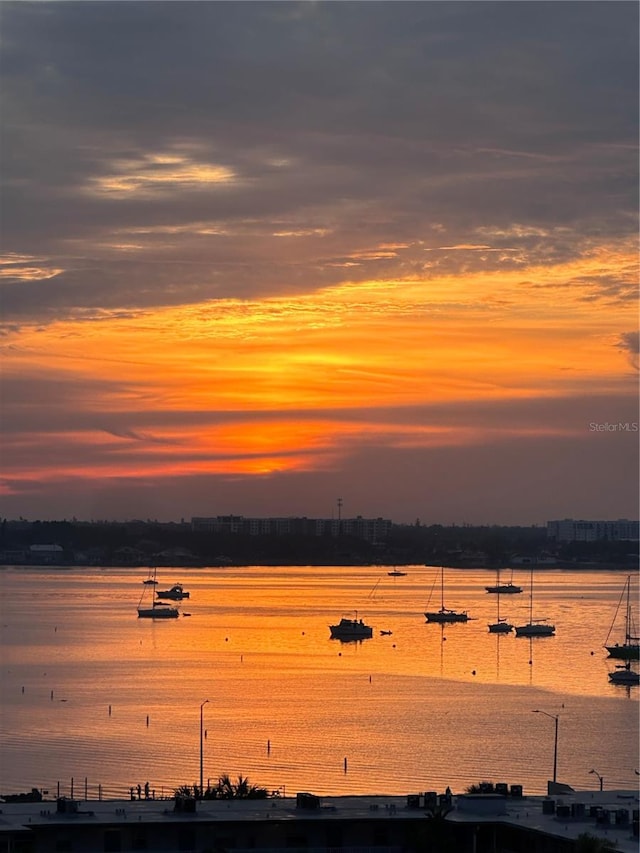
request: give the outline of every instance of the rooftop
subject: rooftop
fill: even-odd
[[[520,826],[546,834],[568,839],[576,839],[580,834],[587,833],[605,839],[621,853],[638,853],[638,838],[633,836],[632,823],[633,811],[639,809],[639,792],[630,790],[595,791],[589,790],[549,796],[526,796],[519,799],[503,798],[493,814],[484,812],[480,815],[473,811],[474,806],[467,808],[463,797],[454,797],[455,810],[449,815],[449,820],[478,823],[482,819]],[[626,823],[620,822],[625,810],[627,819]]]
[[[321,796],[317,808],[299,808],[295,797],[279,797],[262,800],[203,800],[196,804],[195,813],[176,811],[173,799],[78,801],[66,801],[61,812],[56,801],[0,803],[0,839],[3,833],[28,831],[38,825],[83,824],[107,824],[111,826],[142,821],[148,824],[180,820],[202,822],[262,821],[268,819],[283,821],[321,820],[325,821],[362,819],[388,821],[417,820],[424,812],[424,795],[394,796]],[[504,823],[571,840],[584,832],[610,841],[618,853],[638,853],[638,838],[633,836],[633,811],[639,808],[639,791],[613,790],[609,791],[578,791],[553,797],[531,796],[516,797],[491,794],[453,795],[453,808],[447,820],[465,823]]]

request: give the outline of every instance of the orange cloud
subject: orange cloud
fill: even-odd
[[[637,257],[628,245],[595,246],[587,256],[560,264],[500,272],[470,272],[466,275],[349,282],[304,296],[248,302],[225,300],[93,322],[61,323],[42,329],[28,328],[9,334],[4,352],[4,375],[49,378],[51,382],[93,389],[73,404],[95,425],[105,413],[125,424],[135,418],[135,430],[47,432],[46,409],[39,411],[43,435],[27,430],[10,438],[16,458],[37,458],[38,445],[56,446],[57,452],[36,463],[21,465],[20,478],[153,475],[204,472],[247,475],[329,468],[347,452],[368,443],[397,447],[424,447],[485,442],[506,430],[501,425],[415,425],[393,420],[392,412],[428,404],[519,400],[624,391],[634,381],[619,340],[636,324],[636,308],[629,296],[637,277]],[[515,426],[506,431],[544,433],[544,428]],[[383,418],[366,413],[383,410],[391,413]]]

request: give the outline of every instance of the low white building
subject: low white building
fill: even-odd
[[[610,520],[585,520],[564,519],[547,521],[547,537],[557,542],[591,542],[607,540],[612,541],[639,541],[639,521],[626,519]]]
[[[41,564],[49,564],[58,563],[62,561],[64,550],[60,545],[54,544],[35,544],[30,546],[29,551],[30,562]]]

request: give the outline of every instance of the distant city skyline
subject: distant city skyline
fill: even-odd
[[[640,520],[632,518],[548,519],[540,524],[535,523],[506,525],[495,522],[476,524],[468,522],[451,522],[447,524],[419,519],[394,521],[383,516],[369,517],[359,515],[343,516],[335,514],[316,516],[302,513],[295,514],[249,516],[241,514],[220,513],[216,516],[177,517],[163,520],[152,518],[126,517],[104,518],[68,518],[42,519],[24,517],[0,519],[13,525],[36,525],[40,523],[93,525],[114,524],[175,525],[186,526],[195,531],[206,532],[234,532],[249,533],[253,535],[289,532],[304,534],[337,533],[344,523],[347,535],[359,527],[359,532],[368,528],[373,532],[372,539],[388,534],[389,526],[411,527],[481,528],[521,528],[546,530],[548,536],[559,541],[596,541],[600,539],[623,540],[637,540]],[[321,522],[322,526],[313,531],[309,526],[287,529],[286,522]],[[324,525],[331,525],[325,531]],[[259,523],[264,522],[263,528]]]
[[[638,519],[638,4],[621,2],[375,2],[3,3],[0,175],[2,179],[0,517],[177,520],[217,512],[251,516],[330,516],[340,497],[344,515],[387,518],[396,523],[542,525],[552,518]]]

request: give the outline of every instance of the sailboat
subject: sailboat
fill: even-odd
[[[156,576],[156,571],[154,568],[153,573],[153,578],[144,582],[144,587],[142,595],[138,604],[137,612],[139,618],[161,619],[176,618],[179,616],[179,609],[156,599],[156,595],[155,584],[157,583]],[[143,606],[143,602],[147,589],[151,589],[152,601],[150,605]]]
[[[640,673],[632,669],[631,668],[631,661],[628,660],[625,664],[617,666],[613,672],[609,672],[609,680],[613,683],[628,686],[636,685],[640,684]]]
[[[546,620],[542,619],[533,620],[533,565],[531,569],[530,592],[530,607],[529,622],[524,625],[515,627],[516,637],[540,637],[553,636],[555,633],[555,626],[548,624]]]
[[[513,568],[511,575],[511,580],[507,583],[500,584],[500,572],[498,568],[497,580],[496,584],[492,586],[486,586],[485,588],[488,593],[501,594],[515,594],[520,593],[523,591],[521,586],[515,585],[513,582]]]
[[[497,580],[495,589],[498,590],[497,597],[497,621],[488,625],[488,629],[490,633],[510,633],[513,629],[513,625],[507,622],[506,618],[500,618],[500,593],[499,591],[501,587],[500,582],[500,569],[497,569]],[[487,591],[491,591],[489,587],[486,587]]]
[[[467,611],[458,612],[444,607],[444,566],[441,569],[441,608],[437,611],[429,611],[425,612],[426,621],[430,623],[448,623],[465,622],[469,620]]]
[[[608,652],[610,657],[625,660],[638,660],[640,657],[640,637],[638,637],[632,618],[630,592],[631,578],[630,574],[627,578],[608,633],[604,645]],[[609,645],[609,639],[615,627],[619,611],[623,601],[626,597],[625,628],[624,642],[620,644]]]

